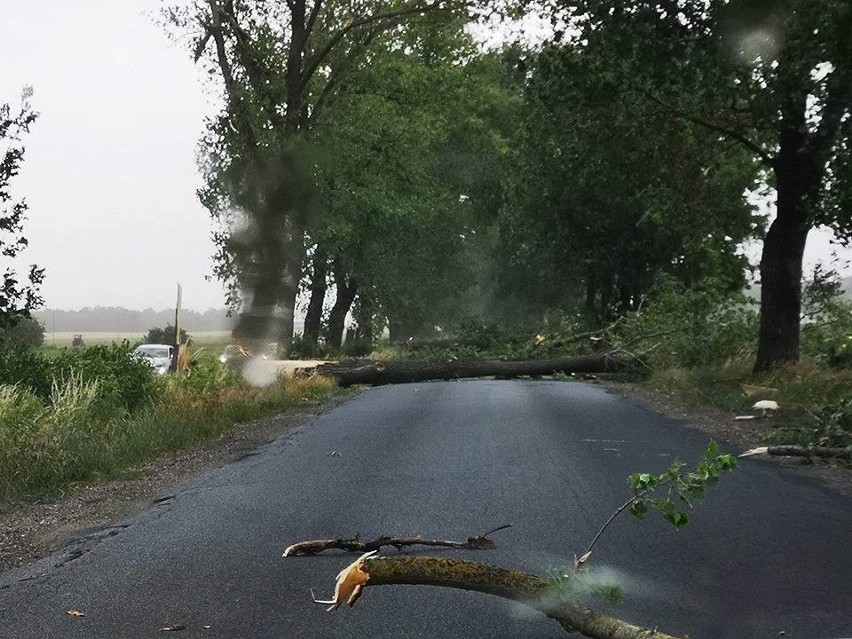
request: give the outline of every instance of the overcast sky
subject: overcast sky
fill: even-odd
[[[194,195],[200,183],[195,160],[196,144],[202,129],[204,116],[213,110],[188,53],[168,40],[153,20],[160,0],[0,0],[0,102],[18,103],[23,85],[34,86],[33,106],[41,114],[26,142],[27,154],[20,175],[12,182],[16,195],[26,197],[30,207],[25,233],[31,242],[24,261],[46,267],[46,280],[41,290],[47,307],[70,309],[96,305],[165,308],[173,306],[177,281],[183,284],[185,308],[203,309],[223,306],[223,288],[203,278],[210,273],[212,248],[209,219]],[[807,260],[826,258],[831,252],[826,233],[812,233]]]
[[[26,156],[20,175],[12,181],[17,195],[25,196],[30,208],[24,231],[31,243],[24,260],[46,267],[46,280],[42,288],[46,306],[68,309],[94,305],[166,308],[174,304],[176,281],[183,284],[184,307],[199,309],[223,306],[222,286],[203,280],[210,271],[212,248],[209,219],[194,195],[200,182],[194,157],[205,114],[210,111],[198,73],[185,51],[169,41],[153,20],[160,0],[0,0],[0,102],[18,103],[23,85],[34,86],[33,105],[41,115],[25,140]]]

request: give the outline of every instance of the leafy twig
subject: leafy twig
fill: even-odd
[[[577,570],[591,557],[594,546],[617,516],[627,510],[638,519],[644,518],[649,506],[659,511],[665,519],[678,529],[686,525],[689,520],[687,512],[693,508],[693,502],[702,499],[707,488],[716,484],[722,472],[730,472],[736,467],[736,459],[731,454],[722,454],[716,441],[711,441],[704,453],[701,461],[691,471],[681,460],[675,460],[665,472],[659,475],[648,473],[635,473],[629,476],[628,482],[634,494],[625,503],[618,507],[601,528],[592,540],[587,549],[579,558],[575,558],[575,570]],[[667,485],[670,489],[665,497],[650,499],[651,495]],[[675,502],[672,498],[672,489],[680,502]]]

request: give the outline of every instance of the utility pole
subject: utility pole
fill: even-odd
[[[182,300],[182,288],[180,282],[177,285],[177,291],[174,326],[175,330],[174,347],[174,357],[172,367],[174,371],[179,371],[181,345],[180,332],[180,311]]]

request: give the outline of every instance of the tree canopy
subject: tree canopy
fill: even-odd
[[[798,358],[803,249],[810,229],[824,223],[848,238],[850,229],[849,171],[850,109],[852,105],[852,47],[847,36],[852,23],[852,5],[842,0],[744,0],[707,2],[586,0],[578,2],[557,2],[565,22],[575,28],[568,31],[571,45],[592,55],[602,77],[611,76],[672,121],[687,127],[702,127],[716,136],[711,145],[718,150],[735,143],[747,151],[775,191],[776,216],[766,233],[760,269],[762,282],[761,327],[756,367],[760,371]]]
[[[25,199],[16,200],[11,190],[11,181],[18,173],[26,151],[21,141],[38,116],[33,110],[29,100],[33,90],[27,86],[23,92],[19,109],[14,111],[8,103],[0,104],[0,143],[7,148],[0,162],[0,254],[9,261],[14,260],[29,244],[23,233],[23,225],[28,207]],[[37,289],[44,277],[44,269],[32,264],[23,279],[10,264],[4,268],[0,290],[0,329],[9,329],[22,317],[28,317],[30,312],[40,307],[43,302]]]

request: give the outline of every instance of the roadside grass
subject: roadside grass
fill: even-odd
[[[713,407],[737,415],[753,414],[762,417],[761,412],[751,408],[758,400],[775,400],[781,409],[764,418],[771,427],[765,437],[767,443],[805,445],[852,446],[852,369],[831,369],[812,358],[805,357],[800,362],[783,366],[769,373],[755,374],[751,372],[752,359],[737,359],[719,365],[693,368],[670,368],[654,371],[646,382],[654,390],[676,394],[688,404]]]
[[[187,375],[161,379],[158,395],[147,404],[131,412],[111,402],[102,402],[103,386],[97,379],[85,379],[80,375],[71,375],[53,384],[49,399],[38,396],[31,390],[20,385],[0,386],[0,510],[18,501],[48,500],[61,494],[73,484],[132,474],[142,465],[161,454],[182,449],[223,435],[236,425],[301,407],[319,404],[342,393],[331,380],[324,378],[282,378],[268,387],[256,388],[242,381],[236,373],[217,364],[198,365]]]

